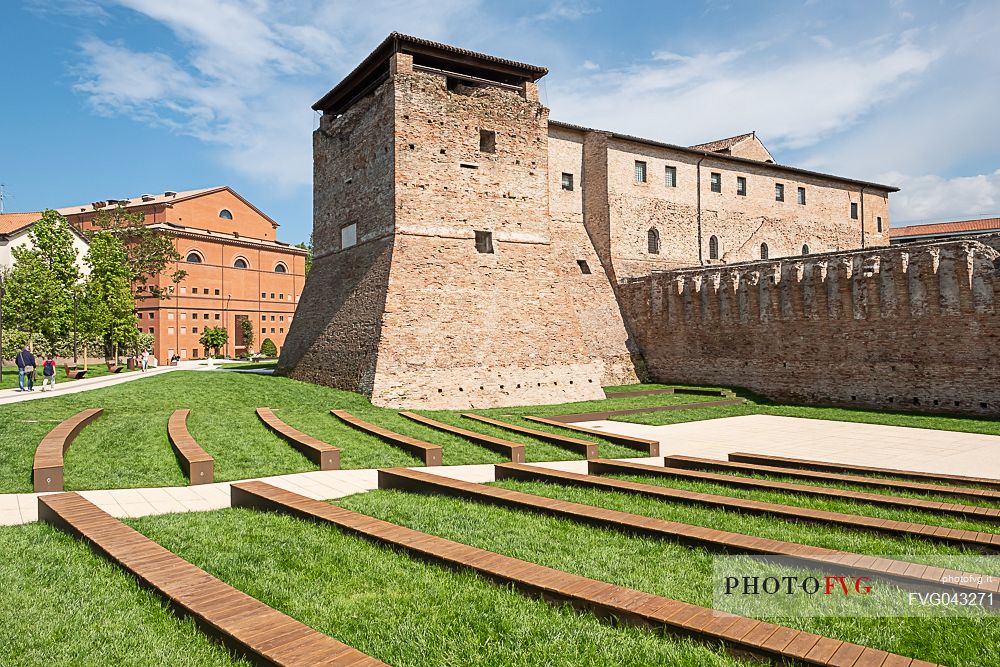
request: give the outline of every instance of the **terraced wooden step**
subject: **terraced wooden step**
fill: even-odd
[[[834,482],[920,493],[926,493],[989,502],[1000,502],[1000,491],[967,487],[959,487],[893,480],[880,478],[802,470],[795,469],[685,456],[667,456],[664,461],[664,466],[706,470],[720,470],[796,478],[822,482]]]
[[[64,456],[66,451],[83,428],[99,417],[103,412],[103,408],[91,408],[80,412],[58,424],[40,442],[34,455],[32,475],[34,492],[43,492],[62,491],[64,484]]]
[[[399,412],[402,416],[435,429],[454,434],[472,441],[496,452],[508,458],[513,462],[520,463],[525,462],[525,445],[447,424],[412,412]]]
[[[317,439],[296,429],[278,418],[270,408],[256,408],[256,414],[267,427],[277,435],[285,440],[323,470],[340,470],[340,452],[339,448]]]
[[[257,481],[232,484],[232,505],[283,512],[297,517],[334,525],[340,529],[383,545],[401,549],[421,559],[439,563],[455,569],[474,571],[492,581],[513,586],[523,593],[560,605],[568,603],[577,609],[590,611],[602,618],[611,618],[623,623],[659,629],[713,643],[723,643],[727,648],[740,653],[748,653],[778,662],[796,661],[803,664],[848,667],[879,665],[886,667],[935,667],[930,663],[745,617],[715,611],[711,609],[561,571],[407,528],[312,499]]]
[[[620,445],[641,451],[652,457],[659,456],[659,441],[651,440],[607,432],[601,430],[578,426],[572,423],[565,423],[554,419],[532,416],[524,416],[524,420],[555,426],[576,432],[600,437]]]
[[[422,461],[427,466],[436,466],[442,464],[442,447],[383,428],[360,419],[345,410],[331,410],[331,413],[350,426],[375,436],[388,443],[398,447],[412,454]]]
[[[842,566],[902,584],[941,585],[941,576],[946,573],[955,577],[953,581],[973,582],[954,586],[955,590],[1000,592],[1000,578],[953,571],[919,564],[749,535],[659,519],[490,486],[462,481],[406,468],[380,469],[378,475],[379,488],[448,495],[503,507],[546,514],[585,524],[658,539],[666,539],[711,550],[757,555],[774,555],[797,559],[805,567]],[[977,585],[980,579],[990,580]]]
[[[203,449],[190,434],[187,427],[187,420],[190,410],[186,409],[180,409],[173,412],[168,421],[168,438],[191,485],[214,483],[214,458]]]
[[[743,399],[732,398],[728,399],[664,405],[639,408],[568,414],[552,416],[551,419],[565,423],[606,420],[612,417],[668,411],[720,407],[739,405],[745,403]]]
[[[185,560],[116,519],[75,493],[39,496],[39,518],[89,542],[97,551],[137,578],[140,582],[160,595],[173,607],[192,617],[204,631],[219,637],[231,648],[258,664],[304,667],[323,665],[329,667],[376,667],[384,663],[311,628],[254,598],[232,587]]]
[[[860,515],[813,509],[670,488],[615,479],[609,479],[521,464],[500,464],[495,466],[497,479],[514,479],[526,481],[540,481],[570,486],[578,486],[656,498],[662,500],[709,507],[758,515],[772,516],[795,521],[806,521],[872,531],[899,537],[913,537],[991,552],[1000,552],[1000,535],[916,523],[882,519]]]
[[[735,452],[728,455],[729,461],[808,470],[850,474],[877,475],[935,483],[983,486],[1000,490],[1000,479],[923,472],[908,470],[874,467],[814,460],[780,457],[753,453]]]
[[[463,413],[462,417],[470,419],[539,439],[583,455],[588,459],[598,457],[598,446],[596,442],[561,435],[545,431],[533,429],[472,413]]]
[[[768,491],[777,491],[862,502],[882,506],[976,519],[985,522],[1000,523],[1000,509],[977,506],[947,503],[904,497],[777,481],[761,478],[737,476],[684,468],[668,467],[608,459],[595,459],[587,462],[590,475],[612,474],[617,475],[637,475],[656,476],[714,483],[739,488]]]

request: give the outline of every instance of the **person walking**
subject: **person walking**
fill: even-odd
[[[33,391],[34,374],[36,363],[36,359],[26,345],[17,354],[15,360],[18,370],[18,379],[20,392],[26,391],[26,383],[27,385],[27,391]]]
[[[146,371],[149,363],[150,355],[148,350],[144,350],[141,357],[141,368],[142,372]]]
[[[51,386],[51,390],[54,391],[56,382],[56,364],[52,354],[48,354],[43,364],[43,385],[41,391],[45,392],[47,386]]]

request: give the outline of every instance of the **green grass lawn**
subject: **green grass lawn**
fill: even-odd
[[[98,556],[85,544],[45,524],[0,528],[0,620],[0,663],[6,667],[148,666],[177,665],[205,667],[248,663],[234,661],[222,646],[211,641],[189,620],[176,618],[154,594],[140,587],[136,581],[108,561]]]
[[[244,370],[263,369],[272,369],[276,367],[277,360],[271,360],[269,361],[251,362],[247,361],[233,362],[220,364],[220,368],[227,369],[240,369]]]
[[[502,456],[459,437],[440,432],[400,416],[397,411],[375,407],[363,396],[281,377],[223,372],[176,371],[138,381],[86,392],[0,406],[0,492],[26,492],[31,490],[31,462],[39,440],[59,422],[87,407],[104,407],[105,415],[82,431],[65,456],[65,483],[68,490],[182,485],[186,483],[167,439],[167,421],[174,409],[190,408],[188,423],[191,434],[215,459],[215,478],[220,481],[315,470],[314,464],[265,428],[253,411],[258,407],[271,407],[279,417],[304,432],[341,448],[343,468],[363,468],[420,465],[418,458],[344,424],[328,413],[331,408],[347,409],[359,417],[396,431],[442,445],[444,464],[501,463]],[[678,395],[626,398],[530,408],[485,410],[481,412],[527,424],[517,416],[531,413],[546,415],[597,409],[623,409],[699,398]],[[443,420],[526,443],[528,461],[576,459],[581,456],[565,449],[461,418],[457,413],[428,413]],[[636,455],[635,451],[604,441],[601,446],[602,456],[619,457]],[[555,427],[532,425],[538,429],[567,432]]]

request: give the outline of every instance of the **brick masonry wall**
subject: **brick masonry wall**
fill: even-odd
[[[893,409],[992,415],[1000,412],[1000,370],[995,363],[1000,347],[1000,251],[1000,236],[983,242],[967,240],[821,255],[812,257],[659,273],[618,286],[623,309],[653,377],[660,381],[742,386],[776,400]]]

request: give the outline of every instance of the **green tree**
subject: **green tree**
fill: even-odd
[[[310,235],[308,243],[302,242],[295,245],[295,247],[306,250],[307,252],[304,263],[304,273],[307,277],[310,272],[313,260],[313,237],[311,233]]]
[[[248,319],[241,319],[241,325],[242,343],[244,346],[245,352],[249,355],[251,352],[252,345],[254,341],[253,323]]]
[[[227,344],[228,340],[228,333],[226,327],[205,327],[199,341],[204,348],[210,348],[214,350],[214,356],[219,356],[221,348]]]
[[[180,260],[181,256],[174,244],[174,236],[161,230],[152,229],[145,224],[144,214],[129,211],[123,203],[111,208],[100,209],[93,222],[102,231],[111,233],[121,239],[125,250],[125,265],[128,271],[128,280],[138,297],[146,296],[161,299],[169,298],[171,290],[149,282],[164,274],[174,286],[180,283],[186,275],[186,271],[178,269],[168,272],[170,265]]]
[[[127,264],[127,250],[120,235],[107,231],[99,231],[90,236],[90,246],[85,259],[91,271],[84,285],[79,310],[79,329],[84,336],[99,336],[104,340],[105,354],[117,358],[120,349],[131,350],[135,345],[139,335],[132,290],[130,282],[131,274]]]
[[[275,343],[269,338],[265,338],[261,344],[260,348],[260,352],[264,357],[272,358],[277,356],[277,349]]]

